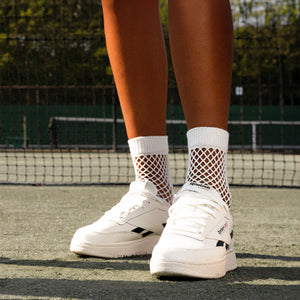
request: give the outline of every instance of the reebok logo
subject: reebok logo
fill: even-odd
[[[218,230],[216,231],[221,235],[223,233],[227,226],[227,222]]]
[[[194,185],[207,190],[210,190],[210,187],[200,184],[192,182],[188,183],[193,186]]]

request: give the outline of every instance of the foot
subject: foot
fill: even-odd
[[[232,220],[228,207],[222,200],[218,192],[211,188],[194,184],[186,183],[177,194],[169,211],[169,217],[167,224],[159,241],[153,251],[150,263],[151,274],[158,276],[182,276],[202,278],[219,278],[225,276],[226,272],[234,269],[237,267],[233,241]]]
[[[118,204],[104,214],[97,222],[79,229],[75,233],[70,246],[70,250],[78,254],[102,257],[118,257],[138,255],[151,254],[153,248],[158,241],[166,222],[168,215],[169,204],[158,197],[156,187],[149,181],[140,182],[136,181],[131,183],[129,191],[121,200]]]

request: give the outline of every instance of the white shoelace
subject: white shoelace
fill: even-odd
[[[135,210],[144,206],[144,202],[146,201],[150,202],[148,201],[150,200],[144,199],[141,200],[141,194],[131,192],[123,196],[119,203],[118,203],[103,215],[110,218],[120,217],[125,219],[129,214]]]
[[[198,199],[200,198],[194,200],[190,199],[189,201],[178,201],[170,208],[169,212],[170,216],[168,222],[171,225],[172,229],[177,229],[193,233],[198,233],[202,231],[206,227],[207,221],[210,217],[215,218],[216,211],[220,208],[219,204],[207,199]]]

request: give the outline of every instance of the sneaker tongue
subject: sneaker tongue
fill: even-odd
[[[224,203],[221,198],[220,194],[214,189],[208,186],[202,185],[201,184],[186,182],[181,189],[177,194],[178,195],[185,192],[195,192],[204,197],[218,203],[222,204]],[[175,197],[175,201],[179,198]]]
[[[142,181],[135,181],[130,184],[130,191],[133,192],[147,192],[155,195],[157,194],[157,190],[154,184],[148,180],[146,179]]]
[[[196,192],[198,192],[209,191],[213,189],[208,186],[204,185],[191,182],[188,182],[183,185],[182,190],[190,190]]]

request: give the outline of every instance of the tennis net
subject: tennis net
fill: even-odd
[[[48,143],[43,145],[31,144],[27,137],[33,135],[27,132],[26,118],[23,117],[21,126],[23,131],[18,140],[8,137],[7,142],[0,151],[0,182],[5,183],[52,184],[125,184],[135,179],[126,139],[124,122],[122,118],[97,118],[50,116],[47,129]],[[293,144],[294,140],[288,138],[293,130],[295,135],[299,132],[300,121],[229,121],[229,129],[232,133],[228,157],[228,177],[231,185],[254,185],[292,187],[300,187],[300,157],[298,153],[300,146]],[[187,164],[187,153],[185,133],[186,125],[184,120],[167,120],[167,129],[169,134],[176,131],[176,136],[171,136],[170,155],[170,164],[173,183],[178,185],[184,183]],[[285,140],[280,140],[280,136]]]
[[[56,1],[19,0],[21,1],[0,1],[0,127],[0,184],[126,184],[134,179],[133,167],[128,150],[126,132],[106,50],[100,1],[88,0],[83,7],[80,0]],[[230,142],[228,158],[228,174],[230,185],[251,185],[300,187],[300,95],[299,76],[300,10],[298,1],[243,1],[231,0],[234,24],[234,49],[233,78],[229,124]],[[173,70],[170,65],[167,112],[167,130],[170,146],[170,163],[173,182],[178,185],[184,183],[187,164],[186,127]],[[161,17],[169,56],[169,42],[167,32],[167,1],[160,1]]]

